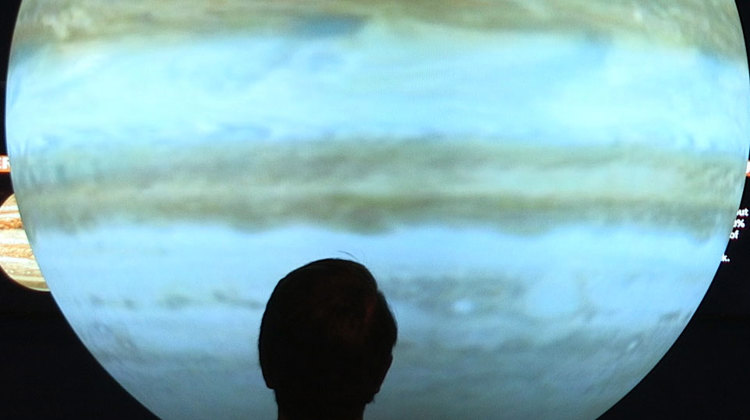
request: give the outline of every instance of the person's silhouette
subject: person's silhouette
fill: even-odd
[[[341,259],[325,259],[310,263],[293,271],[280,280],[269,299],[261,324],[258,344],[261,369],[267,386],[274,391],[278,407],[278,420],[362,420],[365,407],[379,390],[392,361],[392,350],[397,338],[397,328],[395,320],[371,273],[361,264]]]

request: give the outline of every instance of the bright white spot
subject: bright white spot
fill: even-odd
[[[467,314],[473,311],[475,307],[474,303],[468,299],[461,299],[453,302],[452,308],[455,313],[462,314]]]
[[[636,8],[633,12],[633,17],[635,21],[639,23],[643,22],[644,16],[643,18],[643,14],[640,8]]]
[[[639,342],[638,340],[634,340],[630,342],[627,348],[627,351],[630,352],[634,350],[638,347]]]

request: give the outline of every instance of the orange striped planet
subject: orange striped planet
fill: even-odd
[[[10,279],[22,286],[37,291],[49,291],[33,253],[23,226],[15,197],[12,193],[0,207],[0,267]]]

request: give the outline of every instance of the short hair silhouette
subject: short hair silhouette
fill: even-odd
[[[279,418],[314,420],[346,420],[362,418],[365,407],[379,390],[392,361],[392,351],[397,338],[397,325],[383,294],[378,290],[376,281],[367,268],[356,262],[338,259],[325,259],[312,262],[293,271],[280,280],[270,297],[262,319],[258,343],[260,364],[267,386],[274,390],[279,411]]]

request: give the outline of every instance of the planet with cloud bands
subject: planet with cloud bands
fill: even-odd
[[[32,251],[21,220],[15,196],[11,194],[0,206],[0,267],[5,274],[16,283],[29,289],[44,292],[49,291]]]
[[[400,326],[394,364],[380,393],[365,415],[370,419],[594,418],[620,399],[655,365],[684,328],[702,298],[721,259],[740,199],[750,138],[748,70],[739,18],[733,1],[461,1],[184,1],[24,0],[15,30],[7,88],[7,137],[18,204],[35,254],[55,300],[82,341],[109,373],[154,413],[163,418],[273,418],[276,405],[259,372],[256,344],[259,321],[273,286],[284,274],[309,261],[327,257],[353,258],[370,267],[388,298]]]

